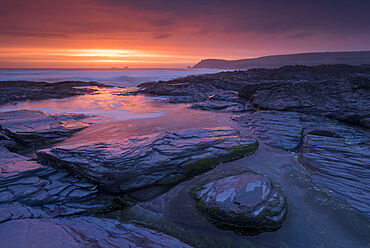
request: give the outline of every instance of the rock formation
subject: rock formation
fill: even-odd
[[[273,187],[270,181],[266,177],[251,172],[239,175],[226,177],[206,184],[196,190],[195,195],[198,201],[199,208],[207,214],[212,221],[221,226],[227,226],[231,228],[243,229],[250,232],[252,230],[259,231],[274,230],[280,227],[287,213],[287,203],[283,196],[278,193]]]
[[[91,181],[98,184],[107,191],[118,193],[155,185],[162,185],[175,184],[189,177],[208,170],[223,162],[239,159],[253,152],[258,146],[256,140],[252,138],[240,136],[239,132],[229,127],[216,127],[218,128],[187,129],[119,139],[102,142],[93,142],[85,144],[57,146],[50,149],[42,150],[37,152],[38,158],[43,164],[50,165],[56,168],[70,170]]]

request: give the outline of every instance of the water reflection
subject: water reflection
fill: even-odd
[[[102,116],[112,120],[120,121],[125,120],[147,118],[152,118],[160,116],[164,114],[162,104],[158,101],[142,96],[124,96],[119,94],[128,92],[128,89],[116,88],[105,88],[91,87],[97,90],[94,94],[90,94],[61,99],[56,99],[37,101],[22,102],[15,105],[7,105],[0,108],[1,111],[6,111],[22,109],[39,110],[51,113],[63,113],[68,112]]]
[[[95,124],[84,130],[77,133],[72,137],[63,142],[69,143],[91,141],[100,141],[108,139],[140,135],[163,131],[187,128],[202,127],[211,127],[232,124],[227,115],[229,114],[189,109],[187,104],[171,104],[165,103],[163,98],[152,98],[139,95],[123,95],[132,89],[121,88],[100,88],[96,87],[96,93],[61,99],[54,99],[39,101],[22,102],[15,105],[8,105],[0,107],[0,111],[7,111],[23,109],[36,110],[40,110],[49,113],[79,113],[97,116],[100,118],[91,119]]]

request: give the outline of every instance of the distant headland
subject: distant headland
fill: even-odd
[[[268,68],[274,68],[289,65],[306,65],[310,66],[324,64],[342,64],[355,65],[370,64],[370,51],[353,51],[351,52],[321,52],[305,53],[281,55],[274,55],[248,59],[234,60],[212,59],[204,59],[192,67],[195,68],[201,68],[224,69],[246,69],[259,67]]]

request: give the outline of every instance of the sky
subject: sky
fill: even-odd
[[[146,68],[173,67],[182,68],[193,65],[202,59],[211,58],[234,59],[250,58],[268,55],[307,52],[348,51],[370,50],[370,0],[364,0],[209,0],[63,0],[58,1],[44,0],[0,0],[0,68],[59,68],[96,68],[127,67]]]

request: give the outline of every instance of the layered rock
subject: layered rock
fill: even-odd
[[[22,144],[30,146],[40,146],[61,141],[75,132],[87,127],[89,124],[82,121],[89,116],[81,114],[49,114],[36,110],[18,110],[16,111],[0,112],[0,129],[5,135]]]
[[[368,127],[368,120],[370,116],[370,76],[356,76],[340,79],[335,79],[316,82],[277,82],[273,81],[269,82],[258,82],[246,85],[240,90],[239,95],[252,102],[255,108],[262,109],[266,109],[284,111],[294,111],[308,114],[321,115],[332,118],[361,125]]]
[[[241,125],[246,126],[264,143],[272,146],[278,148],[290,151],[294,151],[298,149],[301,141],[301,136],[303,131],[303,127],[300,120],[301,114],[293,112],[264,111],[263,111],[257,111],[259,112],[249,113],[233,116],[232,119],[241,123]]]
[[[59,99],[67,97],[92,93],[96,90],[90,86],[108,87],[104,85],[96,82],[67,81],[52,83],[41,82],[25,81],[2,81],[0,84],[0,105],[22,101],[46,100],[47,99]]]
[[[370,216],[370,139],[370,134],[369,130],[356,128],[342,123],[324,118],[309,116],[303,116],[302,120],[305,130],[300,153],[300,161],[315,173],[313,177],[314,181],[320,185],[324,185],[329,189],[329,193],[344,201],[354,208]]]
[[[210,219],[218,225],[241,229],[259,231],[274,230],[280,227],[287,213],[287,208],[286,199],[273,188],[271,183],[267,177],[250,172],[239,175],[226,177],[209,183],[196,190],[195,196],[198,201],[199,208],[207,214]]]
[[[4,147],[0,147],[0,179],[15,175],[29,171],[35,170],[43,168],[44,167],[35,161],[33,161],[28,158],[18,154],[10,152],[5,148]]]
[[[73,177],[65,172],[59,172],[51,168],[37,168],[0,177],[0,222],[24,218],[48,218],[78,214],[82,214],[94,212],[104,208],[108,207],[106,202],[102,200],[94,200],[99,195],[95,185],[86,182]]]
[[[92,217],[77,217],[79,218],[38,220],[39,219],[27,219],[10,221],[0,225],[0,236],[2,247],[16,247],[21,248],[36,247],[41,248],[52,247],[57,248],[68,247],[72,248],[77,247],[103,247],[107,248],[126,247],[140,247],[177,248],[189,248],[191,247],[176,239],[161,233],[141,227],[130,224],[122,224],[115,220],[104,219],[100,219]]]
[[[244,84],[238,80],[234,80],[234,76],[230,74],[225,74],[219,73],[217,74],[209,74],[197,76],[190,76],[182,78],[175,79],[167,81],[149,82],[143,83],[137,86],[141,89],[137,92],[153,95],[182,96],[193,96],[201,94],[211,95],[216,93],[220,91],[239,91]]]
[[[328,189],[328,193],[345,202],[354,208],[368,215],[370,214],[370,190],[369,186],[370,160],[369,152],[370,148],[370,132],[366,129],[357,128],[338,121],[323,117],[307,115],[293,112],[269,111],[257,111],[259,112],[245,114],[234,117],[234,120],[238,121],[243,125],[248,127],[264,143],[282,149],[299,152],[301,162],[314,172],[313,178],[317,184],[324,186]]]
[[[218,127],[216,128],[187,129],[119,139],[102,142],[93,142],[77,145],[65,145],[43,150],[37,152],[38,159],[44,163],[58,168],[71,170],[83,177],[98,184],[106,190],[112,192],[122,192],[154,185],[165,185],[177,183],[190,176],[195,175],[210,169],[222,162],[238,159],[251,153],[257,148],[258,144],[255,139],[241,136],[239,132],[229,127]]]

